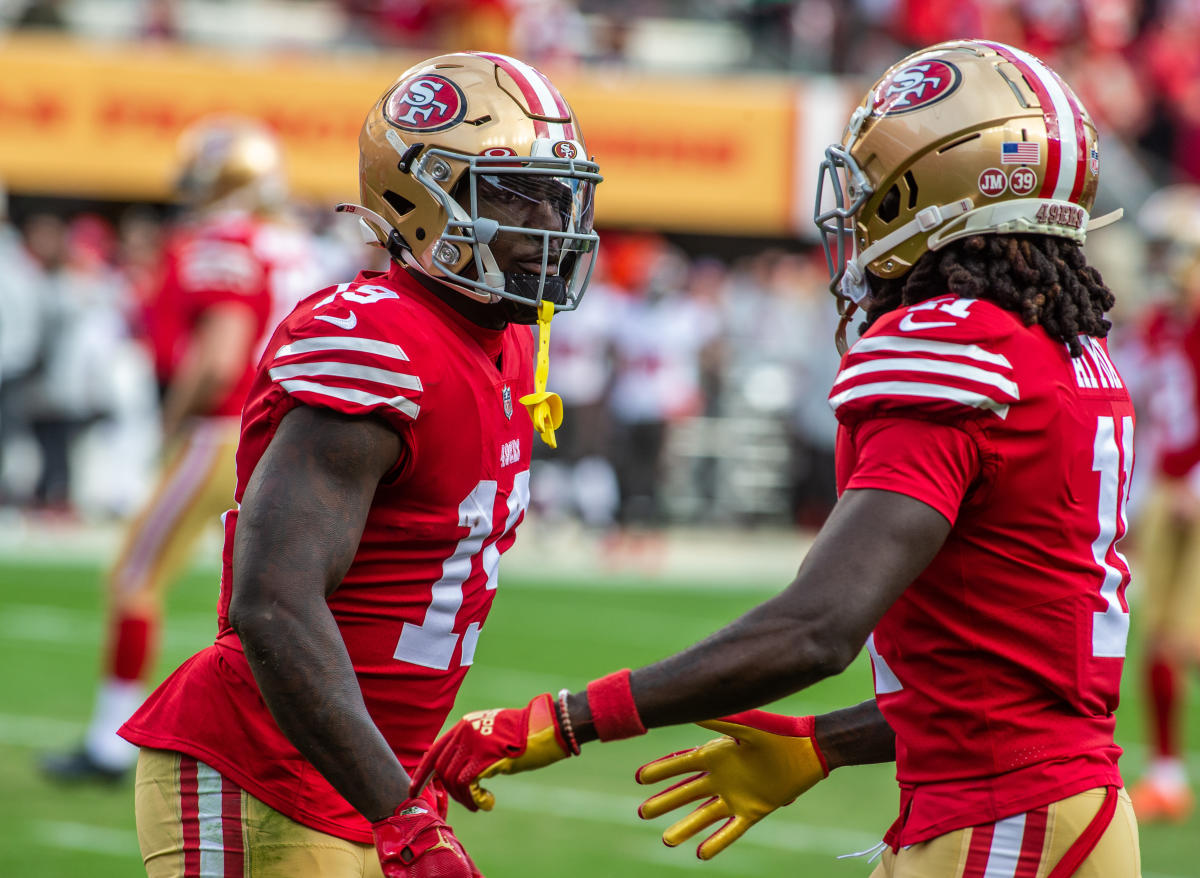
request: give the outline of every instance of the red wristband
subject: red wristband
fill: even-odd
[[[646,730],[639,716],[631,691],[629,669],[624,669],[588,683],[586,690],[593,723],[598,737],[601,741],[617,740],[645,734]]]

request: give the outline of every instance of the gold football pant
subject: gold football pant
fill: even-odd
[[[235,484],[235,458],[240,424],[236,418],[197,419],[177,448],[173,450],[152,495],[128,527],[116,561],[109,574],[110,628],[106,670],[110,678],[129,681],[144,681],[152,669],[159,618],[166,588],[188,561],[204,529],[214,526],[223,512],[232,507]]]
[[[382,878],[382,871],[374,845],[356,843],[306,827],[264,804],[204,763],[176,752],[141,748],[135,783],[135,809],[139,842],[148,878],[299,878],[304,875],[325,878]]]
[[[1138,830],[1130,800],[1124,789],[1114,791],[1115,802],[1106,801],[1110,789],[1098,787],[1049,805],[990,824],[950,832],[927,841],[902,848],[895,854],[888,848],[870,878],[1054,878],[1140,878]],[[1108,808],[1112,809],[1110,822],[1104,823]],[[1079,865],[1071,871],[1069,865],[1077,860]]]
[[[1183,520],[1172,511],[1172,498],[1178,487],[1169,482],[1160,482],[1154,486],[1141,519],[1138,523],[1137,575],[1136,586],[1138,593],[1137,616],[1151,648],[1163,648],[1177,661],[1200,660],[1200,519],[1192,521]]]

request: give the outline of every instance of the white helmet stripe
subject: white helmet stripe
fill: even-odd
[[[983,41],[990,47],[1015,64],[1039,98],[1046,121],[1048,142],[1046,161],[1046,174],[1038,197],[1069,201],[1077,200],[1082,189],[1086,144],[1082,116],[1077,102],[1056,74],[1037,58],[1025,51],[1000,43]]]
[[[540,71],[519,60],[505,55],[486,53],[479,53],[494,62],[513,78],[527,101],[532,112],[540,116],[564,117],[569,115],[566,104],[557,90]],[[573,125],[535,120],[535,130],[539,136],[545,136],[555,141],[575,139]]]

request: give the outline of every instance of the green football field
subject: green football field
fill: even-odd
[[[690,727],[655,731],[642,739],[587,747],[582,757],[533,774],[495,780],[496,811],[471,814],[453,805],[450,820],[488,878],[539,876],[668,876],[687,872],[717,876],[867,876],[872,868],[863,860],[836,857],[872,847],[892,820],[897,799],[890,765],[841,770],[793,805],[767,819],[713,862],[698,862],[692,846],[670,850],[657,838],[669,819],[643,823],[634,812],[645,792],[632,781],[634,769],[645,761],[709,738],[709,732]],[[6,670],[0,725],[0,876],[22,878],[138,876],[141,868],[134,829],[131,787],[58,789],[44,784],[33,767],[37,753],[77,743],[90,710],[101,627],[98,565],[0,560],[0,660]],[[485,707],[521,705],[536,692],[580,685],[615,668],[648,662],[693,642],[769,594],[776,583],[740,583],[735,591],[671,579],[577,578],[565,567],[560,578],[504,579],[454,714]],[[190,574],[173,590],[159,677],[212,638],[216,571],[203,567]],[[1142,852],[1145,878],[1200,876],[1200,818],[1183,825],[1142,828]],[[781,709],[812,713],[856,702],[870,695],[870,671],[864,655],[844,674],[782,704]],[[1137,777],[1144,758],[1136,660],[1129,662],[1118,730],[1126,778]],[[1187,732],[1191,773],[1200,778],[1200,697],[1193,682]]]

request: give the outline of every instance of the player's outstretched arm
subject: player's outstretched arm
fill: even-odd
[[[591,682],[586,689],[560,698],[550,714],[562,754],[592,740],[613,740],[640,734],[650,727],[700,721],[758,707],[843,670],[861,650],[871,630],[893,602],[932,559],[950,531],[950,522],[933,507],[903,494],[880,490],[847,490],[814,542],[795,579],[786,589],[696,645],[659,662],[631,672],[626,669]],[[441,776],[451,796],[471,809],[481,806],[471,794],[485,767],[497,763],[496,737],[482,735],[469,717],[451,728],[424,759],[415,777]],[[865,762],[891,758],[890,729],[876,734],[875,752],[888,754]],[[538,768],[548,761],[512,762],[492,774]],[[514,710],[490,712],[512,718]],[[514,738],[514,756],[523,752]]]
[[[792,717],[753,710],[698,724],[723,736],[699,746],[668,755],[642,766],[635,775],[638,783],[651,784],[682,776],[681,780],[646,800],[637,810],[642,819],[652,819],[700,801],[700,805],[667,828],[662,837],[665,845],[675,847],[715,824],[721,825],[696,847],[699,859],[712,859],[775,809],[791,803],[840,765],[894,760],[894,736],[873,700],[850,708],[821,716]],[[830,742],[830,755],[823,751],[822,738]]]

